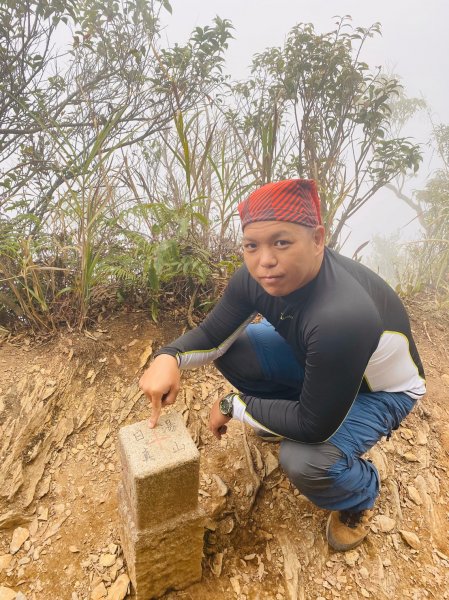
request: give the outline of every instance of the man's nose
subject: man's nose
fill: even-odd
[[[260,255],[259,264],[261,267],[268,268],[275,266],[277,263],[277,259],[274,252],[271,248],[264,248],[263,250],[262,248]]]

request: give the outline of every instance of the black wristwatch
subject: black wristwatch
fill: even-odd
[[[233,404],[234,396],[237,395],[233,392],[232,392],[223,397],[219,402],[219,409],[221,413],[225,416],[232,418],[233,416]]]

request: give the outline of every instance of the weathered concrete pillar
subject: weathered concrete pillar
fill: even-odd
[[[146,421],[123,427],[119,433],[119,449],[122,468],[122,482],[119,488],[119,505],[121,540],[130,578],[135,590],[137,600],[146,600],[159,597],[170,589],[182,589],[202,578],[201,564],[203,547],[204,517],[198,506],[199,468],[199,453],[184,424],[180,414],[172,413],[161,415],[157,428],[151,429]]]

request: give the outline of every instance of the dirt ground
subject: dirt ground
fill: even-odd
[[[326,544],[324,530],[327,515],[294,490],[277,465],[278,445],[263,442],[235,421],[222,441],[216,440],[207,429],[208,406],[229,387],[212,366],[183,374],[183,387],[174,410],[181,412],[201,455],[200,503],[209,515],[205,537],[202,581],[185,590],[167,594],[167,599],[216,600],[235,598],[246,600],[399,599],[449,598],[448,478],[449,460],[449,318],[447,309],[437,310],[433,297],[423,296],[407,301],[413,330],[427,373],[428,393],[389,441],[385,440],[369,454],[380,469],[383,484],[371,533],[363,545],[348,553],[333,552]],[[24,335],[2,339],[0,349],[0,600],[89,600],[93,598],[123,598],[118,582],[126,582],[126,570],[119,540],[116,490],[121,476],[115,444],[120,426],[147,418],[151,410],[136,386],[141,372],[152,351],[181,332],[183,327],[168,316],[156,327],[141,310],[106,318],[86,333],[62,333],[55,339],[39,342]]]

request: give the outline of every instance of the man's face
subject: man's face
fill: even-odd
[[[263,288],[267,293],[273,296],[284,296],[304,286],[316,277],[322,262],[324,247],[324,229],[321,225],[313,229],[293,223],[277,221],[262,221],[248,224],[243,235],[243,246],[244,260],[250,274]]]

